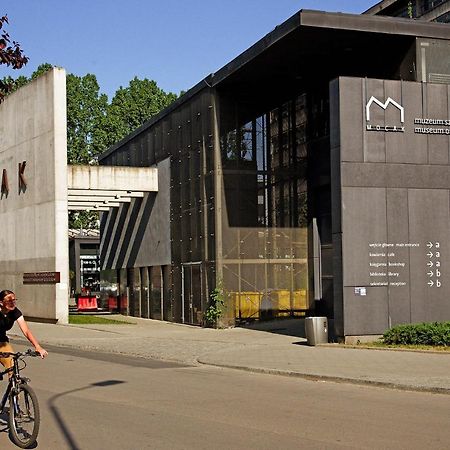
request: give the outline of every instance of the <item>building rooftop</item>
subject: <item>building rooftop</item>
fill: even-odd
[[[338,76],[368,76],[382,78],[393,71],[392,66],[401,64],[399,60],[413,44],[416,37],[444,39],[449,39],[449,25],[408,19],[369,15],[359,15],[308,10],[301,10],[281,24],[241,54],[214,73],[207,76],[168,107],[98,157],[100,161],[132,139],[162,119],[201,90],[214,87],[225,92],[232,84],[235,95],[248,96],[254,101],[261,97],[261,92],[270,82],[273,98],[280,99],[280,90],[291,90],[293,82],[296,86],[302,83],[306,84],[325,77],[330,80]],[[267,103],[269,93],[266,89],[264,96]]]

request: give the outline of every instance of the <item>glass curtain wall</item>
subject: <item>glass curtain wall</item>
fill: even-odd
[[[102,250],[103,269],[116,270],[118,282],[117,310],[125,314],[196,324],[202,324],[210,293],[214,287],[215,277],[214,156],[214,115],[211,89],[204,86],[182,103],[130,139],[101,161],[101,164],[138,167],[153,166],[170,158],[170,177],[159,178],[160,185],[166,182],[170,192],[170,243],[170,255],[165,255],[159,259],[142,245],[137,250],[139,263],[118,262],[113,258],[106,258],[107,250],[106,245]],[[120,213],[111,211],[110,230],[118,220],[120,229]],[[161,237],[153,230],[147,230],[153,244],[166,237]],[[183,276],[188,267],[191,283],[183,287]],[[128,250],[115,247],[114,253],[121,252],[126,255]],[[107,243],[112,231],[104,228]],[[105,217],[101,222],[105,228],[107,221]]]
[[[242,121],[243,114],[238,105],[222,98],[221,105],[221,162],[223,177],[222,246],[223,284],[233,310],[232,314],[238,322],[254,319],[269,319],[274,317],[303,315],[310,307],[308,288],[308,220],[306,131],[307,125],[306,95],[300,95],[273,109]]]
[[[210,291],[213,290],[215,250],[214,191],[214,118],[212,96],[208,89],[184,104],[170,115],[172,135],[169,148],[171,152],[171,178],[170,182],[171,214],[170,223],[172,239],[172,270],[163,272],[163,279],[171,283],[171,289],[163,288],[164,298],[172,296],[173,304],[163,306],[165,313],[172,312],[175,321],[180,322],[201,325],[208,304]]]

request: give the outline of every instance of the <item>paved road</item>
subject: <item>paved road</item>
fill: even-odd
[[[449,418],[450,400],[449,395],[399,391],[338,383],[320,382],[211,367],[200,367],[108,354],[95,354],[73,349],[52,349],[47,361],[31,360],[26,371],[40,399],[43,421],[37,448],[48,450],[157,449],[305,449],[379,448],[388,449],[446,449],[450,440]],[[0,419],[0,449],[17,448],[9,441],[4,422]]]
[[[305,339],[301,337],[303,320],[296,319],[257,324],[264,329],[234,328],[222,330],[209,329],[153,320],[116,316],[122,320],[133,321],[132,325],[58,325],[35,323],[31,324],[33,332],[44,346],[53,345],[106,353],[127,354],[133,351],[133,356],[179,362],[194,365],[205,364],[231,368],[239,368],[259,372],[302,377],[310,379],[335,380],[413,390],[450,393],[450,352],[431,353],[427,352],[394,351],[344,348],[338,345],[311,347],[304,345]],[[14,342],[26,340],[16,325],[9,333]]]

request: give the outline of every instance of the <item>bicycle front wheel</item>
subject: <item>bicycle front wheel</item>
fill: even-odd
[[[12,391],[10,395],[9,428],[11,440],[21,448],[28,448],[35,443],[38,435],[40,422],[40,415],[37,397],[32,388],[26,384],[20,384],[16,389]]]

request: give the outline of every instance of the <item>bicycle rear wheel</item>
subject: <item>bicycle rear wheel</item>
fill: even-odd
[[[40,423],[40,415],[37,397],[32,388],[26,384],[20,384],[10,395],[9,428],[11,440],[21,448],[28,448],[35,443],[38,435]]]

